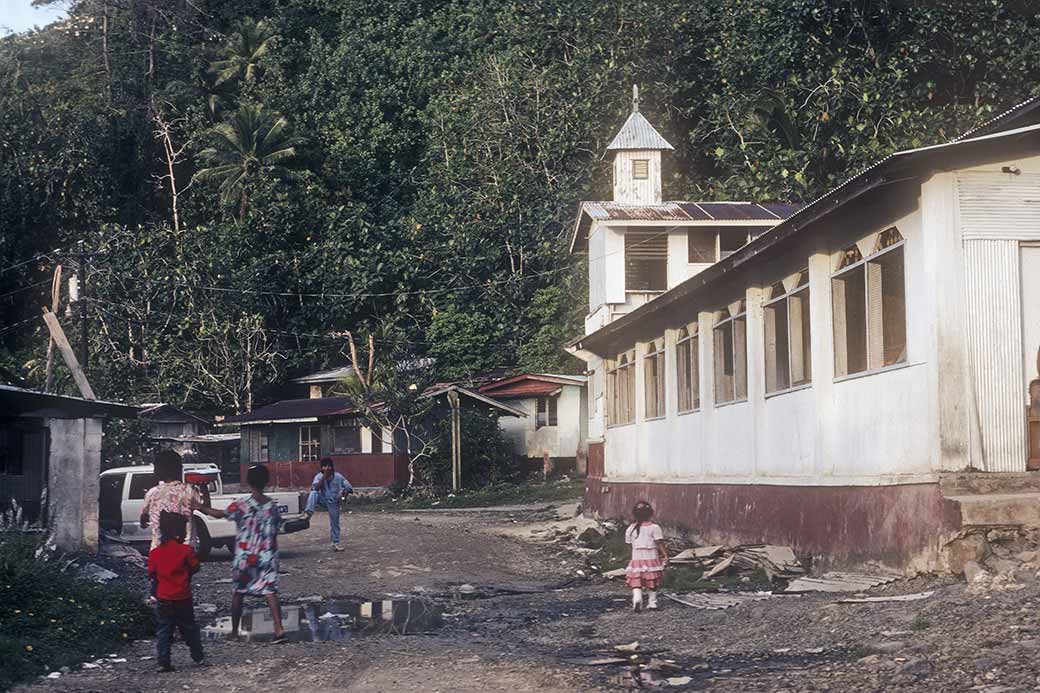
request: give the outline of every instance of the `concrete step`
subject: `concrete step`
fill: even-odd
[[[947,497],[955,496],[1036,493],[1040,493],[1040,472],[952,472],[940,475],[940,488],[943,495]]]
[[[955,502],[959,505],[962,528],[972,527],[1001,526],[1040,527],[1040,492],[1033,493],[1010,493],[978,494],[947,496],[947,500]]]

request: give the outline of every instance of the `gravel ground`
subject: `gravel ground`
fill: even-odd
[[[20,689],[79,691],[291,690],[398,691],[559,691],[618,690],[633,686],[626,666],[592,666],[583,661],[609,653],[616,644],[640,641],[640,650],[676,662],[677,671],[652,674],[656,681],[668,676],[689,677],[688,684],[670,689],[733,691],[1040,691],[1040,630],[1035,615],[1040,604],[1040,584],[1026,583],[1018,590],[972,594],[961,581],[924,576],[873,589],[871,595],[936,591],[928,600],[901,603],[837,604],[842,595],[825,594],[779,597],[720,611],[704,611],[664,601],[661,611],[632,615],[623,585],[572,577],[581,561],[558,546],[525,542],[516,526],[545,521],[546,514],[519,509],[512,513],[356,513],[346,516],[346,551],[335,555],[329,550],[324,515],[318,515],[309,531],[284,537],[282,592],[287,600],[309,595],[379,598],[391,594],[417,594],[445,608],[444,627],[429,635],[367,637],[331,643],[206,643],[210,666],[195,669],[181,645],[175,646],[176,674],[154,674],[154,642],[135,642],[121,655],[129,661],[72,673]],[[196,603],[214,603],[222,615],[228,607],[227,555],[219,550],[197,576]],[[463,582],[474,586],[477,593],[464,599],[457,590]]]

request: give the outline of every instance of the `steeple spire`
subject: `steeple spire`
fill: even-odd
[[[639,96],[638,85],[633,84],[632,91],[632,113],[639,113]]]

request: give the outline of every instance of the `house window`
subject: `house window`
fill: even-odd
[[[856,247],[844,251],[838,270],[832,278],[832,295],[834,320],[835,376],[841,376],[879,369],[906,361],[906,325],[904,251],[904,241],[897,228],[891,227],[880,234],[873,253],[864,259]]]
[[[633,179],[638,180],[645,180],[649,178],[649,160],[641,159],[639,160],[633,160]]]
[[[742,300],[724,310],[717,312],[714,330],[714,357],[715,401],[719,404],[746,399],[747,394],[746,321],[746,303]]]
[[[382,453],[383,449],[382,444],[382,428],[377,424],[373,423],[369,423],[368,426],[370,432],[371,450],[372,453]]]
[[[268,432],[266,427],[249,427],[245,428],[247,444],[248,461],[251,463],[267,463],[269,460],[269,445]]]
[[[719,237],[719,260],[727,258],[742,247],[747,244],[749,237],[748,229],[744,227],[737,227],[733,228],[724,228],[720,230]]]
[[[648,346],[648,350],[643,360],[644,368],[644,389],[645,419],[651,419],[665,416],[665,386],[664,379],[665,363],[664,358],[665,354],[663,344],[656,344],[652,342]]]
[[[680,330],[676,346],[677,372],[678,406],[679,412],[693,411],[700,408],[699,387],[699,347],[698,326],[695,324]]]
[[[609,365],[607,375],[608,420],[610,424],[617,425],[631,423],[635,419],[634,394],[635,377],[634,370],[634,355],[630,352],[619,357],[617,361]]]
[[[663,291],[667,289],[667,232],[657,229],[647,231],[629,230],[624,234],[625,250],[625,287],[627,291]]]
[[[299,457],[300,461],[318,461],[321,455],[321,426],[301,426],[299,430]]]
[[[774,392],[811,382],[811,363],[808,270],[799,273],[789,293],[781,282],[773,286],[764,307],[765,355],[766,363],[766,392]]]
[[[536,422],[536,430],[545,427],[552,427],[558,425],[558,398],[554,396],[552,397],[541,397],[537,399]]]
[[[332,427],[332,452],[342,454],[356,454],[362,451],[360,426],[357,419],[344,419]]]
[[[23,463],[23,432],[16,428],[9,427],[0,429],[0,475],[20,476],[24,474]]]

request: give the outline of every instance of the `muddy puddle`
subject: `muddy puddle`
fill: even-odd
[[[327,642],[374,635],[408,635],[432,632],[442,626],[442,609],[430,602],[418,600],[403,600],[390,599],[378,601],[332,600],[298,605],[282,605],[282,620],[287,639],[296,642]],[[242,639],[250,641],[272,640],[274,636],[274,623],[270,610],[265,607],[244,610],[239,630]],[[231,633],[231,617],[218,618],[214,624],[203,629],[204,637],[214,641],[224,639]]]

